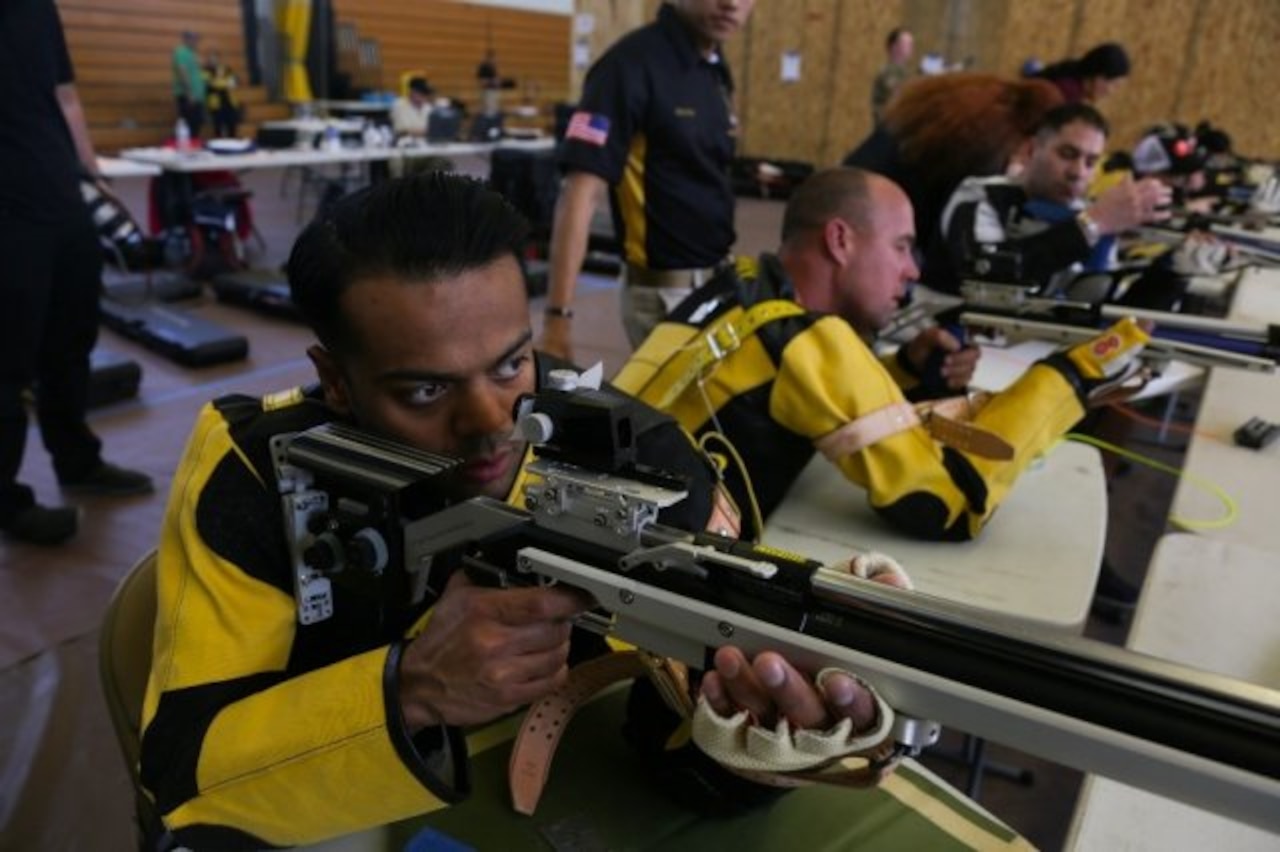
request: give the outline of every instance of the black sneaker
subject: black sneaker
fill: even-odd
[[[61,544],[74,536],[78,528],[79,510],[74,507],[48,507],[37,505],[32,505],[1,524],[0,528],[10,537],[17,540],[45,546],[52,546]]]
[[[1134,611],[1139,595],[1139,589],[1123,578],[1105,559],[1102,564],[1094,594],[1092,612],[1101,619],[1113,623],[1121,623]]]
[[[126,496],[150,494],[154,491],[154,486],[150,477],[144,473],[119,467],[108,462],[103,462],[86,476],[73,480],[60,482],[63,489],[74,493],[113,496]]]

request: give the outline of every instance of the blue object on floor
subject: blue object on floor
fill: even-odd
[[[433,828],[425,828],[414,837],[405,848],[405,852],[476,852],[475,848]]]

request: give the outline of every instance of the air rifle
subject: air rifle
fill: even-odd
[[[963,302],[938,315],[939,324],[957,323],[965,327],[996,332],[1006,340],[1037,339],[1073,344],[1096,336],[1102,329],[1127,315],[1154,323],[1153,338],[1143,349],[1143,358],[1158,365],[1174,360],[1210,367],[1225,366],[1260,372],[1274,372],[1280,357],[1280,326],[1237,323],[1222,319],[1138,308],[1124,305],[1039,298],[1031,287],[969,279],[960,285]]]
[[[1235,247],[1237,253],[1256,261],[1263,261],[1271,265],[1280,265],[1280,239],[1250,230],[1246,227],[1253,222],[1216,222],[1211,224],[1210,231],[1217,238]]]
[[[637,402],[600,391],[573,389],[571,382],[520,402],[520,432],[539,447],[522,509],[483,496],[448,504],[448,482],[458,462],[333,424],[276,439],[273,445],[293,563],[299,621],[310,624],[333,615],[338,584],[377,597],[388,611],[429,602],[455,569],[497,585],[564,584],[590,592],[597,604],[578,625],[704,669],[715,648],[731,643],[749,654],[772,649],[809,672],[836,665],[872,682],[900,716],[894,732],[900,751],[911,753],[937,739],[939,723],[1280,832],[1280,692],[1083,639],[1048,637],[982,610],[861,580],[800,556],[657,523],[658,511],[686,498],[681,481],[638,464],[631,417]]]
[[[1161,225],[1145,225],[1135,231],[1141,239],[1176,246],[1186,239],[1189,232],[1198,231],[1207,233],[1231,248],[1235,255],[1244,261],[1239,265],[1280,266],[1280,239],[1268,236],[1261,230],[1271,220],[1249,215],[1231,215],[1182,211],[1183,218],[1175,219]]]

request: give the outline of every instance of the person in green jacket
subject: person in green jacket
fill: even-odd
[[[175,47],[172,56],[173,83],[178,118],[186,122],[192,138],[198,138],[204,121],[207,87],[196,50],[198,46],[200,37],[196,32],[188,30],[182,33],[180,44]]]

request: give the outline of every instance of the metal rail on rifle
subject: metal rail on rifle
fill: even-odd
[[[598,604],[582,625],[702,668],[718,645],[735,644],[749,654],[773,649],[809,671],[834,664],[867,678],[909,722],[894,732],[906,750],[936,739],[936,721],[1086,771],[1107,776],[1274,831],[1280,831],[1280,692],[1083,639],[1051,638],[979,609],[869,583],[793,554],[660,525],[658,511],[685,498],[678,483],[624,461],[632,430],[626,420],[626,401],[557,390],[526,399],[523,414],[545,444],[522,510],[486,497],[455,502],[423,500],[452,468],[452,462],[332,425],[278,439],[275,448],[294,563],[300,621],[323,619],[336,603],[328,582],[379,595],[388,608],[422,603],[458,567],[498,584],[565,584],[588,591]],[[589,465],[575,463],[575,446],[590,447]],[[597,427],[606,433],[603,443],[586,438]],[[612,440],[623,452],[599,453]]]
[[[1253,325],[1220,319],[1116,305],[1068,301],[1038,297],[1030,288],[1001,283],[967,280],[961,286],[963,302],[939,315],[970,328],[996,330],[1009,339],[1038,339],[1072,344],[1095,336],[1102,328],[1128,315],[1154,324],[1153,339],[1144,347],[1143,358],[1157,361],[1177,360],[1204,366],[1225,366],[1261,372],[1274,372],[1280,357],[1280,326]]]
[[[1280,239],[1270,238],[1260,233],[1244,230],[1229,223],[1216,223],[1211,228],[1211,233],[1235,247],[1237,252],[1249,257],[1266,261],[1273,265],[1280,264]]]
[[[1209,233],[1232,248],[1237,257],[1255,265],[1271,266],[1280,265],[1280,241],[1245,228],[1250,220],[1230,217],[1206,216],[1197,213],[1190,221],[1202,224]],[[1187,238],[1186,227],[1147,225],[1135,230],[1140,238],[1170,245],[1177,245]]]

